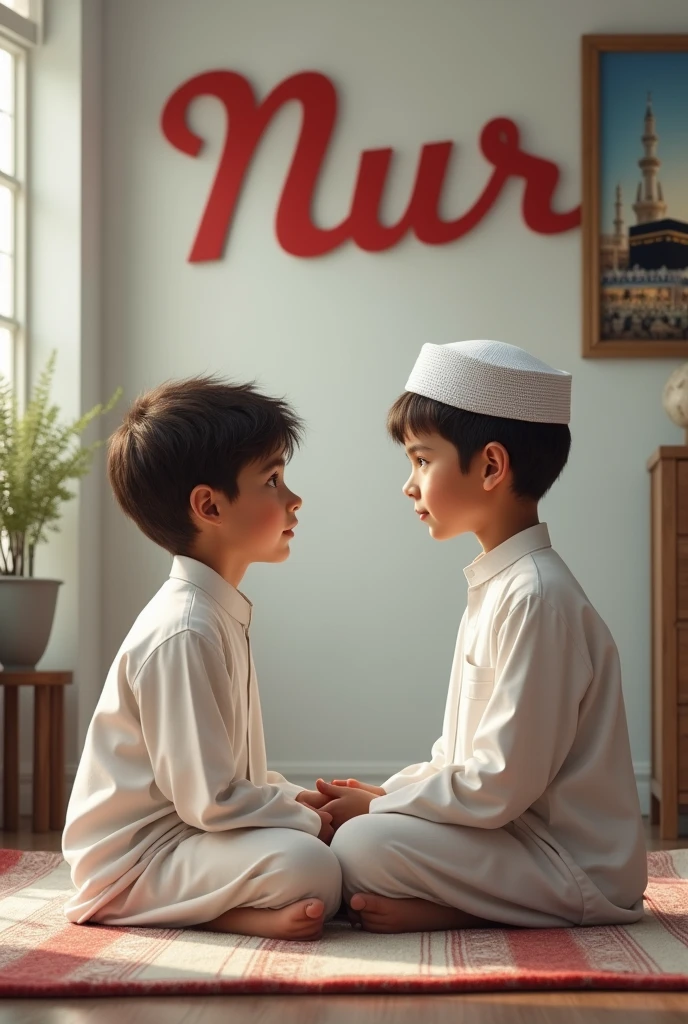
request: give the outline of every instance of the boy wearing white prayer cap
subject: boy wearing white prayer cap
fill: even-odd
[[[403,490],[434,539],[442,540],[473,531],[484,551],[464,570],[468,585],[467,607],[460,624],[442,731],[427,762],[409,766],[376,788],[351,780],[317,784],[337,829],[331,845],[343,868],[344,892],[352,919],[373,932],[393,932],[498,925],[545,927],[634,923],[641,917],[647,876],[644,838],[624,708],[618,651],[607,627],[551,543],[547,526],[539,521],[538,503],[562,472],[568,459],[571,377],[511,345],[486,340],[424,346],[401,396],[389,411],[388,430],[404,446],[413,468]]]

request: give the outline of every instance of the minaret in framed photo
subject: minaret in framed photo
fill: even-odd
[[[657,155],[658,137],[656,133],[655,117],[652,105],[652,96],[649,92],[644,121],[644,132],[642,139],[644,150],[644,155],[638,162],[644,180],[638,185],[637,198],[633,208],[636,215],[637,224],[641,224],[661,220],[666,214],[667,206],[663,199],[662,186],[658,179],[658,173],[661,162]]]

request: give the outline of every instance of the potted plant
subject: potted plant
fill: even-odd
[[[122,393],[119,388],[106,405],[98,404],[78,419],[67,423],[59,422],[60,409],[49,401],[56,356],[53,352],[38,380],[25,410],[21,414],[12,384],[0,375],[0,663],[6,668],[33,668],[43,655],[51,633],[60,580],[33,578],[36,546],[46,539],[47,530],[58,531],[62,503],[75,496],[67,484],[86,475],[90,469],[94,452],[103,442],[98,441],[83,447],[80,440],[83,430],[98,416],[110,410]]]

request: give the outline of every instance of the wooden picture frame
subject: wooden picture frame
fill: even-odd
[[[676,129],[678,107],[688,108],[688,35],[591,35],[582,37],[583,303],[583,358],[688,358],[688,159],[688,141],[684,142]],[[673,197],[662,188],[662,166],[673,183]],[[627,186],[637,181],[633,200],[621,183],[622,172]],[[636,111],[640,90],[645,93],[644,108]],[[666,157],[674,157],[674,166],[662,162],[662,143]],[[613,172],[620,171],[618,183],[610,190]],[[631,154],[637,140],[635,164]],[[686,266],[681,268],[684,247]],[[630,129],[637,124],[635,137]],[[681,172],[686,185],[680,185]],[[661,120],[664,113],[664,137]]]

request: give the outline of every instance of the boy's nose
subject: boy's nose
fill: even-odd
[[[417,487],[414,483],[411,476],[405,483],[402,488],[402,492],[407,496],[411,498],[418,495],[419,492]]]
[[[292,493],[288,504],[290,509],[295,511],[302,507],[303,502],[301,497],[296,494]]]

